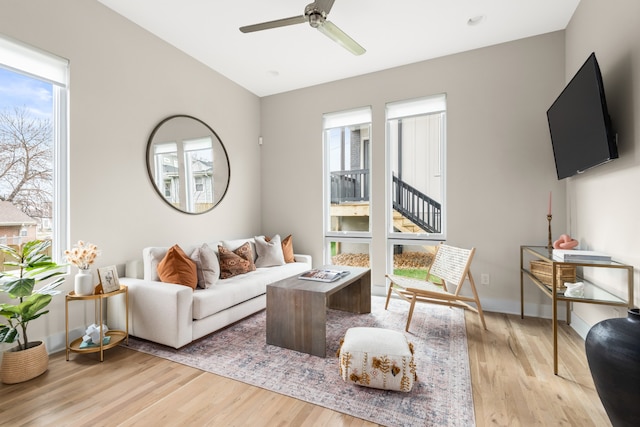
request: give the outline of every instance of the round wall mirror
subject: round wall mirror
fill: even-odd
[[[199,214],[207,212],[214,208],[224,197],[228,188],[230,177],[230,166],[226,150],[217,134],[203,121],[187,115],[175,115],[165,119],[158,124],[150,135],[147,146],[147,170],[155,189],[164,201],[177,210],[190,214]]]

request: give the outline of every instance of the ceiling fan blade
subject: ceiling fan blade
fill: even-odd
[[[325,14],[329,14],[330,11],[333,5],[335,0],[315,0],[315,4],[318,10],[325,12]]]
[[[335,25],[329,21],[325,21],[317,27],[318,30],[336,42],[355,55],[360,55],[365,54],[366,50],[354,40],[341,30]]]
[[[275,20],[252,25],[244,26],[239,28],[241,32],[246,33],[259,31],[269,29],[286,26],[298,24],[307,22],[307,17],[303,15],[298,16]]]

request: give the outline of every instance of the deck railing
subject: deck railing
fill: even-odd
[[[358,169],[360,170],[336,171],[331,173],[331,203],[357,202],[369,200],[369,169]]]
[[[394,175],[392,192],[393,196],[393,209],[397,211],[425,231],[431,233],[441,233],[441,204],[437,202],[415,188],[403,181]]]
[[[441,204],[400,179],[394,175],[392,192],[393,196],[393,209],[397,211],[425,231],[429,233],[441,233]],[[331,203],[338,204],[348,202],[365,202],[370,200],[369,189],[369,170],[364,168],[359,170],[337,171],[331,173]]]

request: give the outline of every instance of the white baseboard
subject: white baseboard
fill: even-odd
[[[65,332],[61,332],[56,334],[45,337],[45,343],[49,354],[57,353],[57,352],[66,350]],[[83,336],[85,332],[85,330],[81,328],[77,328],[69,331],[69,339],[71,343],[74,340]]]

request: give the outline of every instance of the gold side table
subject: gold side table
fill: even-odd
[[[129,303],[128,296],[128,287],[121,285],[119,290],[108,293],[102,293],[102,285],[97,285],[93,295],[77,295],[72,291],[65,296],[65,319],[66,341],[66,360],[69,361],[69,356],[70,352],[83,353],[89,353],[100,352],[100,361],[104,361],[104,351],[113,347],[124,341],[128,346],[128,307]],[[69,343],[69,303],[75,301],[84,301],[93,300],[95,305],[96,321],[97,326],[105,322],[103,315],[103,302],[109,298],[120,294],[124,294],[125,302],[125,330],[109,330],[104,334],[101,327],[100,340],[99,345],[81,348],[82,338],[81,337]],[[111,337],[109,344],[104,344],[104,339],[105,335]]]

